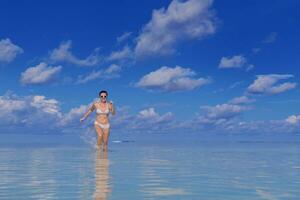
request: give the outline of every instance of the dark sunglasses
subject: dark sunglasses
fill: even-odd
[[[102,98],[106,98],[108,96],[101,96],[103,95],[99,96]]]

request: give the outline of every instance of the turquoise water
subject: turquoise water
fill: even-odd
[[[84,142],[70,141],[70,137],[54,136],[10,136],[0,142],[0,199],[136,199],[221,199],[300,199],[300,143],[291,141],[274,142],[254,141],[202,141],[197,136],[186,137],[181,140],[170,134],[166,135],[141,136],[143,135],[114,136],[110,137],[109,151],[104,153],[94,148],[94,146]]]

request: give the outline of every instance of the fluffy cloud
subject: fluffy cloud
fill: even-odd
[[[14,98],[9,98],[9,96],[5,96],[0,96],[0,119],[3,121],[16,121],[16,116],[15,118],[14,114],[22,111],[26,109],[26,102],[22,100]]]
[[[151,108],[145,109],[140,111],[138,115],[138,118],[142,120],[150,121],[154,123],[159,123],[169,121],[172,117],[173,116],[171,112],[169,112],[163,115],[159,115],[152,106]]]
[[[195,117],[192,119],[181,122],[176,126],[179,128],[184,128],[188,130],[195,131],[202,131],[214,133],[221,132],[231,132],[237,130],[238,124],[240,120],[240,116],[246,111],[254,108],[249,104],[256,101],[256,100],[245,95],[234,98],[226,103],[214,105],[215,106],[201,106],[201,113],[197,113]]]
[[[93,129],[92,122],[94,120],[92,116],[87,119],[84,123],[79,123],[79,119],[83,116],[87,109],[91,105],[83,105],[70,109],[70,111],[64,113],[60,109],[60,103],[55,99],[48,98],[42,95],[24,96],[21,97],[14,94],[6,94],[0,97],[0,133],[6,133],[11,132],[15,133],[19,132],[26,133],[24,132],[37,133],[60,133],[64,132],[67,133],[86,132],[80,128],[86,129],[90,128]],[[118,107],[117,110],[118,114],[117,117],[113,117],[111,121],[114,127],[124,130],[124,125],[128,128],[125,130],[132,130],[138,126],[142,130],[142,120],[135,116],[133,116],[128,113],[124,112],[124,109]],[[163,119],[167,118],[164,116],[159,116]],[[143,120],[143,123],[150,121],[148,120]],[[160,119],[158,115],[158,119]]]
[[[38,65],[34,67],[29,67],[26,71],[22,72],[20,81],[21,81],[22,84],[40,84],[49,82],[55,79],[56,76],[58,75],[62,68],[61,66],[51,67],[53,66],[47,66],[47,64],[42,62]]]
[[[11,125],[19,123],[22,123],[22,121],[21,117],[19,117],[26,109],[26,102],[21,100],[15,99],[8,99],[4,96],[1,96],[0,99],[0,118],[1,120],[0,125]]]
[[[177,91],[192,90],[198,87],[200,87],[211,82],[212,81],[208,78],[200,78],[196,79],[192,77],[196,75],[196,73],[189,68],[185,68],[178,66],[174,68],[163,66],[157,70],[150,73],[142,77],[136,85],[138,87],[153,89],[157,89],[165,91]]]
[[[214,106],[201,106],[202,111],[201,114],[199,112],[194,118],[181,121],[177,122],[172,126],[173,130],[179,130],[183,129],[186,131],[198,133],[198,132],[213,133],[228,133],[232,132],[232,127],[234,131],[236,129],[234,128],[239,121],[239,116],[245,111],[250,109],[250,107],[239,105],[235,105],[227,103],[223,104],[219,104]]]
[[[78,107],[72,108],[70,111],[65,114],[64,115],[61,121],[60,122],[61,125],[67,125],[74,124],[78,124],[79,120],[84,114],[87,110],[89,106],[85,105],[81,105]]]
[[[287,82],[280,84],[275,84],[281,80],[289,79],[295,76],[288,74],[269,74],[267,75],[258,75],[256,80],[248,87],[247,92],[255,94],[276,94],[284,92],[291,89],[295,88],[297,84],[294,82]]]
[[[240,96],[242,97],[237,97],[231,100],[229,103],[234,104],[244,104],[251,103],[255,101],[255,99],[252,99],[246,96]]]
[[[54,99],[48,99],[44,96],[38,95],[21,97],[14,95],[5,95],[0,97],[0,120],[0,124],[5,124],[8,126],[12,126],[16,125],[26,127],[38,127],[42,128],[46,126],[49,128],[55,127],[57,122],[61,119],[62,115],[59,105],[58,101]],[[51,124],[51,127],[48,125]]]
[[[292,115],[285,119],[281,120],[270,120],[242,121],[239,116],[245,111],[251,109],[251,107],[248,107],[239,105],[225,104],[220,105],[212,106],[206,106],[201,108],[205,111],[202,115],[198,115],[190,120],[183,121],[175,123],[174,129],[179,129],[183,128],[187,131],[192,132],[192,131],[198,133],[199,131],[207,133],[224,133],[225,135],[229,133],[250,134],[272,134],[277,133],[281,134],[292,133],[299,133],[300,127],[300,116]]]
[[[230,119],[237,116],[237,115],[241,114],[241,112],[249,109],[248,107],[239,105],[227,104],[219,104],[215,106],[209,106],[201,107],[206,111],[205,118],[212,119]]]
[[[0,97],[0,133],[10,131],[16,133],[16,131],[25,132],[27,131],[31,133],[35,132],[40,133],[56,133],[69,132],[74,133],[80,131],[79,128],[82,126],[88,127],[87,126],[92,123],[92,118],[88,119],[89,123],[81,124],[79,122],[80,116],[81,118],[89,105],[82,105],[77,108],[73,108],[68,112],[65,113],[61,111],[60,106],[60,102],[55,99],[44,97],[46,96],[41,95],[23,96],[21,97],[14,94],[6,94]]]
[[[93,71],[90,73],[84,76],[82,75],[79,76],[77,81],[76,82],[77,84],[81,84],[94,80],[102,78],[103,79],[109,79],[116,78],[120,76],[119,73],[121,71],[121,67],[119,65],[113,64],[104,70]]]
[[[12,43],[10,39],[6,38],[8,39],[4,39],[0,40],[0,62],[4,62],[8,63],[14,60],[17,55],[23,53],[23,49],[20,47]]]
[[[242,133],[246,134],[249,133],[254,134],[252,133],[266,134],[264,133],[272,134],[277,133],[277,134],[298,133],[300,129],[299,116],[293,115],[291,116],[290,116],[286,119],[278,120],[250,121],[246,122],[240,121],[231,125],[231,129],[230,130],[231,132]]]
[[[158,132],[168,132],[168,131],[173,129],[174,125],[175,122],[173,118],[173,114],[170,112],[164,113],[166,114],[161,114],[157,113],[153,107],[149,107],[151,108],[144,109],[140,111],[139,111],[137,115],[131,115],[127,113],[125,118],[124,119],[125,114],[121,115],[126,122],[127,123],[122,123],[119,119],[118,121],[118,125],[114,123],[116,119],[112,118],[112,123],[116,125],[118,129],[122,129],[119,131],[124,131],[124,128],[125,129],[131,132],[145,132],[149,133]],[[121,117],[116,117],[120,119],[120,118]]]
[[[50,55],[50,60],[54,62],[66,62],[77,65],[82,66],[94,66],[98,64],[99,64],[100,60],[101,60],[99,55],[98,54],[98,50],[100,49],[95,49],[93,53],[88,56],[88,57],[84,59],[80,59],[73,55],[72,51],[71,53],[72,42],[70,40],[68,41],[62,42],[59,47],[53,50]]]
[[[40,110],[45,113],[49,113],[48,114],[60,116],[61,115],[59,106],[59,102],[57,100],[53,99],[46,99],[46,97],[41,95],[37,95],[33,96],[31,101],[30,104],[32,107]]]
[[[131,114],[127,107],[116,107],[117,115],[111,116],[110,120],[112,129],[119,132],[126,132],[165,133],[180,132],[185,131],[199,133],[199,131],[207,133],[276,133],[297,133],[300,129],[300,115],[293,115],[281,120],[252,121],[244,122],[237,117],[250,108],[242,105],[224,104],[220,104],[215,106],[206,106],[201,108],[205,111],[201,116],[197,116],[191,120],[186,120],[180,121],[176,120],[171,112],[160,114],[152,107],[141,110],[136,114]],[[89,132],[94,137],[94,131],[93,126],[94,116],[90,116],[84,123],[79,123],[79,120],[87,110],[90,105],[81,105],[71,109],[67,112],[62,112],[60,108],[60,103],[55,99],[48,98],[41,95],[37,95],[21,97],[15,95],[7,94],[0,97],[0,132],[11,131],[16,133],[16,130],[21,132],[52,133],[78,133],[83,134]]]
[[[111,128],[115,131],[122,133],[126,133],[131,132],[140,133],[167,132],[173,129],[175,123],[172,112],[168,112],[161,114],[156,112],[155,108],[151,107],[141,110],[136,114],[130,113],[130,106],[120,106],[116,105],[116,115],[110,116],[110,120]],[[82,106],[71,110],[69,113],[64,115],[65,123],[64,127],[67,128],[71,126],[78,127],[78,121],[85,111],[87,107]],[[94,119],[93,117],[89,117],[87,122],[82,123],[85,124],[90,124],[87,126],[91,126]]]
[[[242,55],[234,55],[236,56],[228,57],[222,57],[219,64],[219,68],[227,69],[228,68],[239,68],[247,66],[247,59]],[[248,65],[248,69],[253,68],[253,65]]]
[[[216,20],[214,16],[214,12],[210,10],[213,0],[191,0],[185,1],[173,0],[170,4],[167,9],[162,8],[158,10],[153,11],[151,20],[145,25],[136,40],[137,42],[134,51],[137,58],[152,55],[166,55],[175,52],[175,45],[182,40],[193,39],[200,39],[216,32]]]
[[[104,72],[107,74],[110,74],[117,73],[121,71],[121,67],[119,65],[114,64],[110,65]]]
[[[82,75],[79,76],[77,81],[76,82],[77,84],[81,84],[94,80],[99,79],[102,75],[103,71],[99,70],[100,71],[93,71],[90,73],[84,76]]]
[[[132,33],[133,32],[126,32],[121,35],[122,36],[117,37],[117,42],[120,43],[124,41],[130,37]]]
[[[300,124],[300,115],[292,115],[290,116],[285,120],[287,123],[295,125],[296,124]]]
[[[125,46],[122,50],[114,52],[112,52],[108,58],[108,61],[122,60],[125,59],[132,58],[133,53],[132,53],[131,49],[127,46]]]

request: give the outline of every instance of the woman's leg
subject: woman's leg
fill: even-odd
[[[95,126],[95,129],[98,136],[97,141],[98,147],[100,148],[102,144],[103,136],[103,132],[101,128],[100,128],[98,124],[93,125]]]
[[[104,146],[103,150],[106,151],[107,151],[108,141],[110,130],[110,128],[104,128],[103,131],[103,138]]]

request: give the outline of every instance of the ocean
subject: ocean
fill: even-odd
[[[47,135],[13,134],[0,136],[0,199],[112,199],[131,199],[164,199],[227,200],[240,199],[255,200],[261,199],[274,200],[281,199],[296,200],[300,199],[300,145],[299,140],[270,140],[262,139],[258,140],[242,139],[208,139],[198,134],[115,134],[111,133],[108,152],[104,152],[100,149],[95,148],[95,137],[83,138],[77,135]]]

